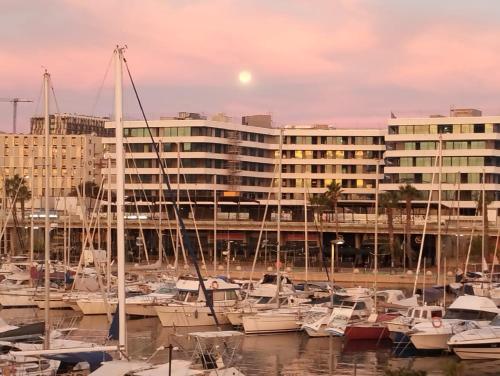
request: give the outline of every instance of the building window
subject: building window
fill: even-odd
[[[474,124],[473,130],[474,128],[474,133],[485,133],[485,124]]]
[[[453,126],[448,124],[442,124],[438,125],[438,133],[441,134],[449,133],[453,133]]]

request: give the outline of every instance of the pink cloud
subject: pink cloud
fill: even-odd
[[[432,88],[448,90],[453,87],[462,87],[466,85],[480,85],[484,87],[495,88],[500,84],[500,74],[498,70],[498,51],[500,47],[500,41],[498,37],[500,30],[483,30],[472,27],[460,26],[448,23],[433,26],[414,36],[403,45],[403,50],[397,67],[385,76],[390,81],[416,88],[428,89]]]

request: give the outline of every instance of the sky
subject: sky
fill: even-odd
[[[223,111],[237,120],[241,115],[271,113],[276,125],[326,123],[342,127],[384,127],[391,112],[399,117],[449,113],[449,108],[470,107],[482,109],[484,114],[500,114],[500,1],[493,0],[138,0],[0,0],[0,98],[19,97],[35,101],[19,105],[18,130],[29,132],[29,117],[41,113],[42,74],[45,68],[51,73],[55,96],[51,106],[52,111],[111,116],[113,109],[113,70],[110,62],[115,44],[127,45],[126,57],[149,119],[172,115],[180,111],[199,112],[209,115]],[[139,119],[139,109],[131,94],[129,82],[125,80],[124,114],[129,119]],[[0,102],[0,131],[10,131],[12,127],[12,104]],[[253,79],[247,86],[238,82],[238,74],[243,70],[251,71]]]

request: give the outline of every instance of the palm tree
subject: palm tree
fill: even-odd
[[[332,181],[328,187],[328,189],[325,193],[325,195],[329,201],[334,211],[335,215],[335,225],[336,239],[339,239],[339,222],[337,206],[342,194],[342,188],[341,184],[337,183],[336,181]],[[337,251],[336,258],[337,266],[338,264],[339,256]]]
[[[405,248],[404,257],[408,257],[409,267],[412,268],[413,264],[414,253],[411,247],[411,224],[412,220],[411,216],[412,212],[412,201],[420,197],[420,192],[412,185],[408,183],[399,187],[399,192],[401,199],[405,201],[405,212],[406,216],[405,235],[406,242],[405,243]]]
[[[23,247],[24,243],[19,230],[17,212],[17,203],[20,203],[21,209],[21,228],[24,228],[25,208],[25,201],[31,199],[31,192],[26,184],[26,180],[22,177],[16,174],[14,176],[5,180],[5,191],[6,195],[12,202],[12,213],[14,220],[15,227],[21,247]]]
[[[87,203],[89,200],[92,205],[92,199],[97,199],[99,191],[99,186],[93,181],[86,181],[78,184],[78,186],[73,188],[68,195],[70,197],[78,197],[78,194],[85,198],[84,204],[86,209],[85,212],[93,212],[93,207]]]
[[[324,211],[326,211],[329,205],[329,201],[325,194],[321,194],[315,195],[309,198],[310,204],[312,207],[314,214],[314,218],[319,218],[320,230],[320,251],[323,255],[323,222],[322,215]]]
[[[475,198],[477,205],[477,211],[483,216],[484,230],[483,240],[485,252],[485,256],[490,251],[489,242],[489,237],[488,232],[489,234],[488,211],[488,207],[494,200],[493,194],[490,192],[485,193],[485,199],[484,212],[483,209],[483,197],[482,192],[477,192]]]
[[[389,191],[380,195],[379,200],[380,200],[380,204],[385,210],[387,216],[387,220],[389,240],[389,244],[391,259],[391,267],[394,267],[395,244],[394,237],[394,212],[393,210],[399,207],[399,203],[400,197],[399,191]]]

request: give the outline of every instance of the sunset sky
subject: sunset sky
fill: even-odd
[[[118,43],[128,45],[126,56],[150,118],[171,115],[179,111],[203,112],[209,114],[224,112],[232,116],[271,112],[277,125],[288,123],[331,123],[345,127],[383,126],[391,111],[398,116],[414,116],[448,112],[450,107],[478,107],[486,114],[500,114],[500,0],[364,0],[50,0],[38,1],[0,0],[0,97],[21,97],[40,101],[41,80],[44,66],[51,72],[59,110],[83,114],[112,115],[112,68],[101,88],[114,46]],[[27,131],[29,117],[41,111],[42,104],[20,104],[18,130]],[[12,105],[0,102],[0,130],[11,130]],[[128,118],[139,118],[138,107],[128,94],[124,111]],[[248,85],[242,85],[237,78],[242,70],[250,71],[254,80]]]

